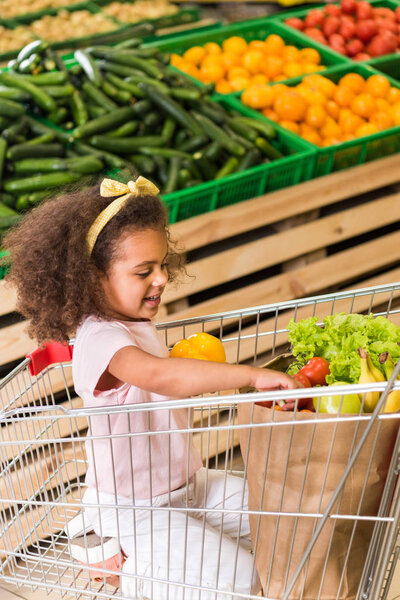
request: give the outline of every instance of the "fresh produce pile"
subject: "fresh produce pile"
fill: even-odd
[[[0,72],[0,170],[3,192],[0,198],[11,209],[24,210],[44,197],[47,189],[75,181],[85,174],[99,171],[105,168],[119,169],[128,167],[149,178],[166,194],[247,169],[283,157],[274,140],[275,132],[273,126],[243,116],[210,99],[207,88],[199,88],[163,63],[157,49],[140,47],[141,40],[136,38],[112,47],[98,46],[75,52],[76,63],[68,70],[45,42],[36,41],[21,51],[17,59],[10,62],[11,70]],[[45,119],[60,127],[55,129],[32,119],[31,115]],[[0,229],[5,225],[0,216]]]
[[[265,116],[316,145],[325,147],[373,134],[391,127],[400,125],[400,89],[393,87],[384,75],[375,74],[365,79],[359,74],[352,72],[343,76],[336,84],[331,80],[319,74],[307,75],[298,85],[291,87],[281,84],[252,87],[244,91],[241,96],[242,102],[249,107],[260,110]]]
[[[172,4],[167,0],[137,0],[132,4],[128,2],[112,2],[103,9],[103,12],[115,18],[120,22],[133,23],[146,19],[156,19],[160,17],[177,13],[179,9],[176,5]]]
[[[2,25],[0,25],[0,53],[6,53],[13,50],[17,50],[28,44],[35,39],[35,37],[32,31],[29,27],[30,26],[20,25],[13,29],[9,29]]]
[[[56,16],[46,15],[32,22],[29,26],[34,35],[43,40],[55,42],[89,36],[101,33],[112,31],[120,27],[117,23],[101,13],[92,14],[89,10],[80,10],[74,11],[60,10]]]
[[[183,55],[171,54],[171,65],[207,84],[215,82],[217,92],[224,94],[242,90],[254,85],[265,84],[271,81],[279,81],[326,69],[321,63],[321,56],[316,49],[307,47],[300,49],[293,45],[287,45],[281,36],[274,34],[270,34],[263,40],[253,40],[248,43],[244,38],[237,36],[232,36],[223,41],[222,46],[212,42],[207,43],[203,46],[194,46],[185,51]]]
[[[287,18],[284,22],[288,25],[302,32],[316,41],[329,46],[335,51],[359,61],[369,60],[370,58],[397,52],[400,46],[400,5],[394,10],[387,7],[373,7],[369,2],[362,0],[341,0],[340,5],[330,4],[322,8],[313,9],[309,12],[304,20],[296,17]]]
[[[81,2],[83,0],[5,0],[1,0],[0,5],[0,17],[3,19],[7,19],[26,14],[54,8],[63,7]]]
[[[291,320],[288,326],[292,352],[296,359],[287,370],[305,387],[324,385],[344,385],[349,384],[382,382],[389,379],[395,365],[400,358],[400,328],[383,316],[338,313],[324,318],[321,326],[318,322],[318,317],[313,317],[296,322]],[[374,391],[363,394],[334,395],[323,397],[316,397],[308,403],[307,408],[332,413],[347,413],[372,412],[377,404],[380,396],[379,392]],[[394,391],[389,395],[384,411],[389,412],[400,410],[400,391]]]

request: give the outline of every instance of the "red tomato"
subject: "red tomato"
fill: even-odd
[[[332,34],[329,38],[329,44],[332,49],[344,55],[346,55],[346,50],[345,43],[343,37],[339,34],[334,33],[336,34]]]
[[[292,17],[294,18],[288,18],[284,21],[287,25],[300,31],[304,29],[304,24],[302,20],[298,18]]]
[[[356,26],[354,23],[350,22],[346,22],[341,24],[339,31],[340,35],[347,41],[348,41],[355,37],[356,31]]]
[[[339,17],[341,14],[341,9],[340,7],[333,4],[328,4],[324,9],[325,13],[331,16]]]
[[[400,6],[399,6],[395,9],[394,13],[395,12],[396,19],[399,24],[400,22]]]
[[[340,5],[342,12],[346,14],[350,14],[355,13],[357,4],[356,0],[342,0]]]
[[[352,39],[354,40],[349,41],[346,47],[348,56],[353,57],[363,52],[364,46],[361,40],[357,39]]]
[[[324,22],[322,26],[322,30],[325,35],[325,36],[329,38],[330,36],[338,31],[340,26],[340,19],[337,17],[335,17],[331,16],[333,17],[328,17]]]
[[[388,35],[380,34],[374,37],[369,44],[367,49],[369,54],[373,57],[379,56],[391,53],[395,51],[397,47],[397,40],[395,36],[388,31]]]
[[[299,371],[306,375],[310,382],[312,386],[319,385],[326,385],[326,377],[330,372],[329,364],[327,360],[323,358],[319,357],[312,357]]]
[[[391,32],[396,34],[398,31],[398,25],[396,22],[385,19],[383,18],[379,18],[375,20],[378,30],[379,33],[382,33]]]
[[[346,47],[347,55],[351,57],[355,57],[358,54],[362,53],[364,49],[364,45],[362,41],[358,39],[352,39],[347,43]]]
[[[359,53],[352,57],[354,61],[365,61],[370,59],[371,57],[368,53],[362,52]]]
[[[373,9],[373,13],[375,17],[383,18],[388,20],[395,21],[396,19],[396,15],[394,11],[389,8],[383,7],[377,7]]]
[[[304,388],[312,387],[309,379],[300,369],[300,371],[293,375],[292,377],[301,384]]]
[[[371,19],[367,19],[362,21],[361,21],[356,24],[356,34],[358,38],[364,42],[368,42],[377,34],[378,30],[377,24]]]
[[[356,15],[358,20],[368,19],[373,18],[373,9],[369,2],[365,1],[359,1],[358,3],[357,1],[356,11]]]
[[[327,41],[322,31],[316,28],[307,28],[304,30],[304,34],[321,43],[326,44],[327,44]]]
[[[307,15],[304,21],[305,27],[315,27],[320,26],[323,24],[325,17],[323,11],[318,9],[312,9]]]

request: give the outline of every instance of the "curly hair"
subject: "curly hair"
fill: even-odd
[[[2,245],[9,250],[11,258],[11,269],[7,279],[17,290],[17,311],[29,319],[28,334],[40,343],[48,341],[68,341],[84,318],[91,315],[107,319],[104,294],[99,280],[101,274],[107,274],[113,259],[118,256],[118,240],[129,231],[142,231],[146,229],[161,229],[166,232],[168,244],[168,273],[170,282],[184,268],[182,260],[170,238],[167,222],[166,210],[158,197],[148,196],[136,197],[127,203],[107,224],[100,233],[90,257],[86,243],[86,235],[95,218],[113,199],[100,197],[99,191],[100,185],[96,182],[79,190],[73,189],[63,195],[46,200],[32,210],[3,238]]]

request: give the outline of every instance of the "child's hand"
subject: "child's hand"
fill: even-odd
[[[269,369],[255,369],[254,378],[251,385],[259,391],[275,390],[290,389],[294,389],[302,386],[301,384],[291,377],[281,372]]]

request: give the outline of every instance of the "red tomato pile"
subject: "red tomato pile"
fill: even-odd
[[[400,47],[400,5],[394,10],[384,7],[374,7],[365,0],[342,0],[340,5],[328,5],[323,8],[311,10],[304,20],[297,18],[286,18],[285,23],[309,36],[318,42],[329,46],[335,51],[359,61],[396,52]]]

